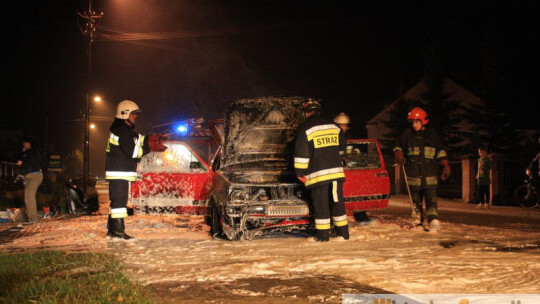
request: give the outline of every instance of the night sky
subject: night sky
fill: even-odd
[[[328,115],[349,112],[358,135],[363,135],[364,122],[423,78],[426,54],[433,50],[441,60],[443,74],[475,93],[485,75],[487,62],[500,87],[509,113],[534,126],[537,113],[530,107],[538,101],[539,5],[532,1],[349,1],[176,1],[154,0],[109,0],[92,2],[95,10],[104,12],[93,47],[91,92],[103,95],[105,103],[93,106],[92,115],[113,117],[115,104],[124,99],[132,99],[145,111],[139,119],[138,129],[144,133],[153,125],[193,116],[203,116],[209,119],[222,117],[226,103],[234,99],[272,95],[296,95],[321,97]],[[87,9],[88,1],[26,1],[17,7],[4,8],[2,23],[4,56],[2,63],[3,76],[2,129],[20,129],[42,141],[48,135],[48,143],[55,151],[64,153],[82,144],[82,122],[77,122],[85,105],[86,89],[86,43],[78,28],[76,12]],[[151,33],[152,40],[118,41],[127,33]],[[94,136],[105,137],[109,122],[101,121]]]

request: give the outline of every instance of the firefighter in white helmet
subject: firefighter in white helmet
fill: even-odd
[[[350,131],[349,133],[350,127],[350,118],[346,113],[342,112],[336,116],[335,116],[333,120],[335,124],[339,126],[343,132],[343,135],[346,140],[354,139]],[[365,211],[355,211],[354,216],[355,220],[361,225],[368,225],[374,222]],[[346,153],[348,154],[353,152],[353,145],[346,145]]]
[[[165,134],[155,134],[148,136],[140,135],[134,130],[137,117],[141,110],[135,102],[128,100],[124,100],[118,104],[115,119],[110,128],[110,133],[106,150],[107,155],[106,162],[106,178],[109,183],[110,208],[107,227],[108,229],[107,238],[128,240],[133,238],[125,233],[124,217],[127,217],[127,210],[126,206],[129,192],[129,183],[135,181],[137,176],[136,170],[137,164],[143,156],[151,151],[163,151],[167,148],[161,143],[168,136]]]
[[[342,112],[343,113],[341,113],[334,117],[334,123],[338,125],[341,129],[343,131],[345,139],[352,139],[349,132],[348,131],[350,128],[349,123],[350,125],[350,119],[348,115]]]

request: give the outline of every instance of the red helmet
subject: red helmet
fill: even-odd
[[[422,125],[426,125],[429,121],[427,112],[423,109],[419,107],[414,107],[408,114],[407,119],[410,120],[420,120],[422,124]]]

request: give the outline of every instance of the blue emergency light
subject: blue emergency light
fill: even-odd
[[[178,123],[174,124],[173,129],[175,133],[182,135],[186,135],[188,131],[188,126],[186,123],[182,122],[180,123]]]

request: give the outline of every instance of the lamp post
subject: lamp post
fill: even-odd
[[[92,43],[94,39],[95,26],[96,20],[102,17],[104,13],[97,13],[92,10],[92,1],[89,0],[88,10],[82,13],[78,12],[77,14],[86,21],[84,29],[81,29],[82,33],[87,37],[87,75],[87,81],[86,104],[84,119],[85,123],[84,147],[83,158],[83,189],[86,190],[88,184],[89,166],[89,134],[90,102],[91,74],[91,65]]]

